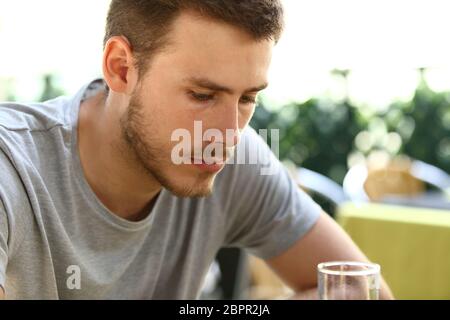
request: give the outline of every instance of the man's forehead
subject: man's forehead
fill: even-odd
[[[273,44],[270,40],[255,40],[243,31],[223,23],[201,18],[192,14],[183,14],[177,20],[169,38],[169,48],[159,55],[158,60],[161,59],[161,70],[174,72],[173,79],[177,78],[177,82],[181,80],[184,85],[192,85],[217,91],[221,91],[230,93],[255,92],[261,91],[267,87],[267,74],[270,63]]]

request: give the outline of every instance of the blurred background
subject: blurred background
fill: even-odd
[[[251,125],[256,129],[280,129],[280,158],[287,166],[301,187],[308,191],[349,233],[371,259],[381,263],[388,281],[399,298],[450,298],[450,209],[448,198],[450,163],[450,78],[449,3],[443,0],[375,1],[347,0],[284,0],[286,12],[286,32],[275,50],[269,79],[271,85],[261,96]],[[109,0],[38,0],[0,0],[0,101],[43,101],[62,94],[73,95],[83,84],[100,75],[104,23]],[[253,258],[243,258],[237,250],[219,258],[223,273],[216,267],[209,277],[206,296],[236,298],[242,297],[271,298],[279,296],[286,289]],[[217,293],[214,281],[234,284]],[[420,284],[411,284],[410,277],[422,278]],[[226,260],[234,271],[224,272]],[[442,232],[439,237],[432,225]],[[387,253],[385,245],[394,247]],[[380,225],[371,224],[375,218]],[[361,212],[370,216],[361,218]],[[368,219],[363,226],[361,219]]]

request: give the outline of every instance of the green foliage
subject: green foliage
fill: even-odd
[[[64,94],[64,91],[58,87],[54,85],[55,79],[54,81],[54,76],[50,74],[48,74],[43,77],[44,88],[40,98],[39,101],[46,101],[55,98]]]
[[[361,113],[361,108],[352,104],[348,101],[341,102],[319,99],[313,99],[303,103],[294,103],[286,105],[276,112],[268,111],[262,99],[250,124],[256,129],[280,129],[280,160],[288,159],[296,164],[328,176],[337,182],[341,183],[348,168],[347,164],[349,156],[353,153],[358,153],[366,155],[375,150],[383,150],[393,155],[402,154],[430,163],[450,172],[450,94],[444,93],[436,93],[430,90],[423,80],[416,90],[413,100],[406,103],[394,103],[385,111],[366,116]]]
[[[410,103],[398,104],[394,104],[389,112],[398,112],[403,116],[399,123],[388,122],[388,127],[399,132],[404,140],[402,147],[402,152],[407,155],[424,161],[437,166],[450,173],[450,93],[436,93],[431,91],[424,81],[419,87]],[[407,128],[402,130],[402,125]]]

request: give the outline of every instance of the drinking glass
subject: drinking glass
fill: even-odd
[[[324,300],[378,300],[380,287],[380,267],[378,264],[346,261],[337,261],[335,262],[326,262],[318,265],[318,279],[319,299]]]

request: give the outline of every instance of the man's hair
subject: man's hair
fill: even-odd
[[[281,0],[112,0],[108,12],[104,45],[112,36],[124,36],[129,41],[136,59],[136,65],[141,75],[145,73],[147,65],[152,55],[163,49],[167,43],[169,31],[174,21],[183,10],[191,10],[200,15],[228,23],[245,31],[256,40],[270,40],[279,41],[283,28],[283,11]]]

